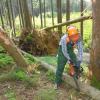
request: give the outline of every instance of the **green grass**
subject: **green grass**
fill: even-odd
[[[5,53],[0,53],[0,67],[5,67],[6,66],[15,64],[14,60],[13,59],[9,54]],[[34,58],[31,56],[27,54],[23,56],[25,57],[25,58],[28,63],[30,64],[34,63]],[[6,51],[4,50],[6,49],[2,49],[4,48],[0,46],[0,52]]]
[[[42,57],[36,57],[39,59],[48,63],[49,64],[56,66],[57,64],[57,57],[53,56],[44,56]]]
[[[100,81],[97,80],[95,76],[94,75],[91,81],[91,85],[96,88],[100,90]]]
[[[55,74],[50,70],[49,69],[46,73],[47,79],[51,82],[55,83]]]
[[[37,93],[37,95],[35,95],[35,100],[57,100],[57,95],[56,90],[55,90],[52,88],[48,89],[40,89]]]
[[[16,100],[16,95],[12,89],[8,89],[5,93],[5,97],[7,97],[7,100]]]
[[[2,67],[14,64],[14,62],[12,58],[7,54],[3,53],[1,53],[0,56],[0,67]]]

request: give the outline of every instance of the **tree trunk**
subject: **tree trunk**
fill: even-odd
[[[80,2],[80,6],[81,16],[83,16],[83,12],[84,8],[83,6],[84,2],[83,4],[84,0],[81,0]],[[81,21],[80,26],[80,31],[82,39],[83,41],[83,21]]]
[[[70,0],[66,0],[66,21],[70,20]]]
[[[52,25],[54,25],[54,14],[53,10],[54,10],[53,4],[53,0],[51,0],[51,7],[52,19]]]
[[[0,29],[0,45],[3,46],[12,57],[18,66],[19,66],[25,69],[26,67],[27,69],[28,65],[26,61],[22,55],[13,42],[8,36],[6,32],[4,32],[4,31],[1,27]]]
[[[58,23],[62,23],[62,17],[61,4],[61,0],[56,0],[57,4],[57,19]],[[61,33],[62,33],[62,27],[60,25],[58,28],[58,32]]]
[[[39,4],[40,16],[41,24],[41,28],[43,28],[43,24],[42,13],[42,6],[41,2],[43,1],[39,0]]]
[[[93,75],[94,76],[95,76],[97,80],[100,80],[100,0],[92,0],[93,12],[93,27],[92,42],[91,54],[90,58],[92,59],[90,59],[91,67]]]
[[[32,19],[28,9],[27,0],[20,0],[20,1],[22,5],[22,10],[24,21],[24,28],[28,30],[31,30],[32,28]]]

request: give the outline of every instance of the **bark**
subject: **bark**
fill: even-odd
[[[26,61],[22,55],[19,50],[15,45],[12,40],[8,37],[7,33],[1,28],[0,29],[0,45],[6,49],[7,51],[12,57],[18,66],[19,66],[25,69],[26,67],[27,69],[28,65]]]
[[[44,1],[44,27],[46,27],[46,9],[45,8],[46,4],[45,0]]]
[[[84,11],[83,2],[85,1],[81,0],[80,2],[80,6],[81,16],[83,16],[83,9]],[[82,39],[83,41],[83,21],[81,21],[80,26],[80,30]]]
[[[51,0],[51,7],[52,19],[52,25],[54,25],[54,14],[53,10],[54,10],[53,4],[53,0]]]
[[[61,0],[56,0],[57,4],[57,21],[58,23],[62,23],[62,17],[61,4]],[[58,32],[61,33],[62,33],[62,27],[60,25],[58,28]]]
[[[8,0],[6,0],[7,12],[9,22],[10,26],[10,28],[12,28],[11,15],[10,7],[9,4]]]
[[[24,24],[24,28],[28,30],[31,30],[32,28],[32,19],[28,9],[27,0],[20,0],[20,1],[22,5],[22,12],[23,10],[22,14],[23,12]]]
[[[31,5],[32,13],[32,17],[33,21],[32,19],[33,23],[34,29],[35,27],[35,17],[33,13],[34,12],[33,7],[33,1],[31,0]]]
[[[75,19],[67,21],[62,23],[56,24],[56,25],[44,28],[41,30],[47,30],[61,26],[67,25],[75,23],[80,22],[83,20],[87,20],[92,18],[92,16],[85,16]]]
[[[69,20],[70,20],[70,0],[66,0],[66,21]]]
[[[90,56],[91,60],[90,58],[91,67],[93,75],[94,76],[95,76],[97,80],[100,80],[100,0],[92,0],[93,14],[93,28],[92,41],[91,54],[91,58]]]
[[[41,28],[43,28],[43,24],[42,13],[42,6],[41,2],[43,1],[39,0],[39,6],[40,10],[39,8],[40,12],[40,16],[41,24]]]

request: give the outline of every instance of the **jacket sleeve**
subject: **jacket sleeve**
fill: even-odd
[[[65,57],[69,60],[70,60],[69,54],[68,54],[67,50],[66,39],[64,39],[61,44],[62,48],[62,51]]]
[[[82,61],[83,56],[82,58],[83,54],[83,47],[81,39],[80,42],[79,40],[77,44],[78,54],[78,58],[77,56],[78,61]]]

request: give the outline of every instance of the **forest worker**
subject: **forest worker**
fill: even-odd
[[[74,26],[68,26],[67,29],[67,34],[63,35],[61,38],[60,42],[59,42],[58,57],[57,65],[56,76],[56,81],[55,79],[56,83],[56,87],[55,87],[56,89],[63,86],[62,84],[63,82],[62,78],[62,74],[64,70],[64,68],[66,64],[66,62],[69,64],[73,64],[77,70],[80,69],[80,65],[82,61],[82,56],[83,50],[82,43],[78,29]],[[78,54],[76,56],[76,52],[75,54],[74,49],[76,46],[78,50]]]

